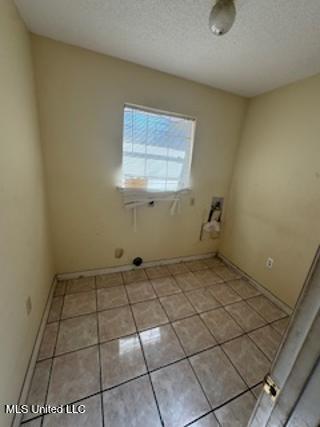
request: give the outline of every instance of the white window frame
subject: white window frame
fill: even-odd
[[[193,154],[194,145],[195,141],[196,123],[196,118],[187,115],[176,113],[154,108],[131,103],[126,103],[123,105],[122,116],[122,123],[121,156],[121,184],[119,188],[122,192],[130,194],[130,193],[139,194],[143,197],[143,193],[146,197],[151,198],[155,195],[159,197],[165,197],[168,195],[187,192],[191,191],[191,173]],[[192,123],[192,131],[190,143],[190,147],[188,163],[183,166],[188,168],[186,176],[188,177],[188,181],[187,185],[183,188],[174,191],[166,190],[154,190],[145,188],[141,188],[129,187],[123,185],[123,161],[124,157],[123,146],[124,136],[125,114],[125,108],[130,108],[142,111],[146,113],[153,113],[157,115],[162,115],[171,117],[175,117],[191,121]]]

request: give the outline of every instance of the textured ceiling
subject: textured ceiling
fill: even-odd
[[[236,0],[237,14],[236,23],[229,33],[222,37],[216,37],[208,30],[208,18],[213,2],[209,0],[15,0],[18,8],[30,31],[54,39],[124,59],[159,70],[246,96],[252,96],[320,72],[320,0]]]

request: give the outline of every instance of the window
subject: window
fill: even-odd
[[[140,189],[155,192],[173,192],[188,188],[190,184],[190,172],[195,124],[196,120],[172,114],[160,112],[156,110],[129,105],[125,105],[124,112],[123,141],[122,178],[122,188]]]

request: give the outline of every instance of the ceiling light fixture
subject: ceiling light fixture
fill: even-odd
[[[234,0],[217,0],[212,9],[210,14],[209,21],[209,26],[211,31],[216,35],[220,36],[226,34],[231,28],[235,20],[236,14],[236,10]]]

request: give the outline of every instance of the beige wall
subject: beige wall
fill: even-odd
[[[1,273],[0,290],[0,404],[17,402],[19,394],[48,293],[53,273],[52,263],[49,248],[44,195],[42,164],[34,89],[34,79],[32,67],[30,39],[10,0],[1,0],[0,5],[0,137],[1,150],[0,161],[0,204],[1,208],[0,219],[0,269]],[[10,417],[5,415],[1,406],[0,417],[0,425],[4,427],[9,425]],[[25,303],[28,296],[32,298],[33,308],[31,314],[27,317]]]
[[[202,218],[206,216],[212,195],[226,195],[239,132],[246,105],[245,99],[208,87],[116,59],[33,35],[33,47],[35,59],[37,87],[40,104],[41,124],[50,199],[50,213],[53,230],[55,255],[59,272],[74,271],[129,263],[135,255],[149,260],[206,253],[217,249],[217,244],[214,240],[199,242],[199,235]],[[194,183],[195,206],[190,206],[190,197],[184,200],[181,215],[169,216],[169,205],[165,203],[153,208],[141,208],[138,213],[138,232],[134,233],[131,223],[131,215],[122,206],[121,196],[115,188],[114,177],[121,164],[123,104],[129,102],[197,117],[197,128],[192,171]],[[125,254],[121,260],[114,259],[114,250],[118,247],[124,248]]]
[[[242,269],[264,285],[287,304],[294,305],[320,241],[320,75],[318,75],[251,100],[239,149],[232,182],[224,235],[221,246],[221,252]],[[266,259],[270,256],[275,259],[272,270],[268,270],[265,265]]]

